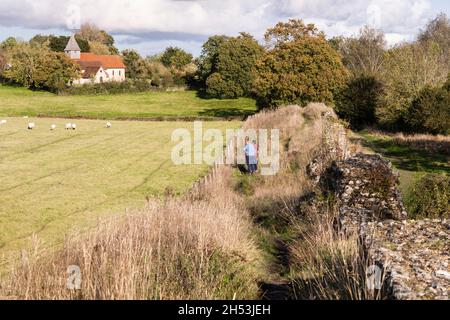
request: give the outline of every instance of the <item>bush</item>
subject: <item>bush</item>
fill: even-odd
[[[86,95],[109,94],[134,93],[150,91],[151,90],[156,90],[149,81],[145,80],[128,80],[123,82],[114,82],[116,81],[102,83],[90,84],[86,84],[79,86],[73,86],[61,91],[60,94],[75,95]]]
[[[416,182],[409,195],[406,202],[410,217],[415,219],[420,218],[450,218],[450,207],[449,203],[450,199],[450,177],[445,174],[427,174],[418,181]]]
[[[405,122],[409,131],[419,133],[446,134],[450,132],[450,90],[448,89],[450,86],[450,78],[448,83],[441,88],[432,88],[428,87],[421,91],[418,97],[413,102],[405,115]]]
[[[349,122],[353,128],[359,130],[368,125],[372,125],[376,123],[376,118],[375,111],[378,105],[383,92],[383,83],[373,76],[361,76],[352,79],[337,96],[335,108],[339,116],[343,118]]]

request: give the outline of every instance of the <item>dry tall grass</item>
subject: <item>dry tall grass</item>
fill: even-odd
[[[359,236],[355,230],[345,233],[337,232],[335,223],[337,215],[336,209],[325,204],[319,212],[317,208],[311,208],[306,212],[302,221],[297,220],[295,226],[300,236],[291,246],[292,276],[295,295],[297,299],[344,300],[350,300],[381,299],[380,292],[369,290],[366,284],[366,270],[371,264],[364,255],[359,244]]]
[[[414,149],[424,150],[428,151],[432,153],[442,153],[450,156],[450,136],[446,135],[417,134],[409,135],[403,133],[399,133],[393,134],[377,130],[370,130],[369,132],[373,135],[381,137],[391,137],[396,144],[407,146]]]
[[[312,104],[305,108],[297,106],[289,106],[281,108],[275,111],[268,111],[262,112],[248,120],[245,125],[245,129],[259,128],[276,129],[280,129],[280,148],[280,171],[276,176],[262,177],[255,184],[253,201],[256,203],[263,203],[270,199],[278,202],[283,206],[287,205],[290,210],[294,210],[297,205],[301,195],[309,188],[309,181],[306,176],[306,166],[312,159],[317,149],[321,146],[322,140],[323,123],[321,117],[312,119],[304,115],[306,114],[319,113],[326,110],[331,111],[322,104]]]
[[[11,277],[2,284],[0,296],[22,299],[206,299],[257,298],[256,264],[258,260],[258,253],[249,233],[251,229],[250,222],[242,205],[240,197],[233,193],[227,185],[213,183],[205,190],[209,195],[202,200],[178,199],[169,198],[164,201],[150,200],[147,210],[127,214],[112,221],[100,223],[97,230],[82,239],[69,239],[62,250],[52,254],[40,253],[38,249],[32,250],[23,257],[21,265],[14,270]],[[79,266],[81,270],[81,290],[71,291],[66,288],[67,268],[71,265]],[[230,168],[222,168],[219,173],[225,177],[230,175]]]
[[[306,173],[306,167],[314,159],[322,163],[324,170],[338,154],[330,152],[329,144],[336,144],[338,137],[342,132],[342,127],[331,109],[322,104],[311,104],[304,108],[290,106],[274,111],[264,112],[246,123],[246,128],[280,128],[284,148],[281,158],[281,170],[275,177],[259,177],[253,187],[253,194],[248,200],[252,214],[258,216],[271,212],[273,224],[281,224],[285,226],[275,232],[283,232],[279,236],[288,248],[287,267],[294,296],[290,298],[305,299],[372,299],[377,297],[365,289],[365,269],[367,264],[361,255],[357,235],[343,235],[336,231],[334,223],[336,217],[334,208],[330,207],[331,201],[321,199],[321,195]],[[313,198],[315,205],[304,203]],[[359,146],[349,145],[349,148],[357,150]]]
[[[405,135],[400,133],[394,136],[394,141],[401,145],[405,145],[412,148],[417,149],[423,149],[433,153],[442,153],[450,156],[450,136],[438,135],[417,134],[415,135]]]

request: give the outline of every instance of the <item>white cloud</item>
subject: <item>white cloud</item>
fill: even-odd
[[[155,41],[162,41],[161,37],[177,41],[198,42],[204,37],[214,34],[236,34],[241,31],[247,31],[261,38],[265,30],[279,21],[294,17],[301,18],[308,22],[314,22],[330,36],[355,34],[363,24],[372,23],[390,35],[388,40],[401,39],[410,39],[435,13],[432,9],[430,0],[298,0],[144,0],[73,0],[69,1],[53,0],[0,0],[0,27],[21,27],[39,29],[54,28],[67,29],[67,8],[72,4],[80,7],[81,21],[94,23],[100,27],[116,34],[133,36],[148,42],[155,37]]]

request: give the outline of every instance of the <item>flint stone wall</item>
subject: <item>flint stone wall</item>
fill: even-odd
[[[339,232],[346,232],[353,230],[359,232],[362,250],[372,263],[382,268],[384,274],[383,281],[383,297],[390,299],[408,300],[421,299],[449,299],[450,283],[449,255],[450,249],[450,224],[448,220],[423,220],[417,221],[407,220],[407,214],[398,187],[398,175],[393,172],[391,163],[379,155],[358,154],[344,160],[334,161],[328,169],[316,181],[324,193],[333,195],[339,208],[338,227]]]

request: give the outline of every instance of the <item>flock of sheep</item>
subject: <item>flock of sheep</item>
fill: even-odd
[[[77,126],[75,123],[66,123],[65,128],[67,130],[76,130]],[[36,126],[37,125],[33,122],[29,122],[27,128],[29,130],[33,130]],[[53,123],[50,127],[51,132],[52,131],[56,130],[57,126],[54,124]],[[0,123],[0,125],[6,125],[7,121],[8,120],[1,120]],[[112,124],[109,122],[106,123],[106,128],[111,128]]]

